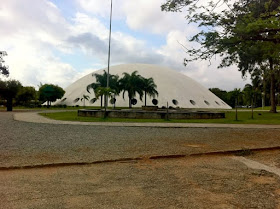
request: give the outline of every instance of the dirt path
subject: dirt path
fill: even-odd
[[[146,160],[94,165],[20,170],[0,172],[0,199],[2,208],[20,209],[25,208],[114,208],[130,209],[135,208],[139,209],[146,208],[222,208],[263,208],[274,209],[280,208],[280,177],[264,170],[248,168],[245,164],[226,156],[222,157],[210,156],[163,160]],[[279,151],[272,156],[280,158]],[[254,154],[261,158],[263,154]]]

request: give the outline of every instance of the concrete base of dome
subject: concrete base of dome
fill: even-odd
[[[219,112],[210,112],[194,111],[176,110],[164,109],[166,110],[163,109],[155,111],[135,110],[107,110],[106,115],[107,113],[107,117],[112,118],[119,118],[140,119],[168,119],[166,118],[173,119],[214,119],[225,118],[225,113]],[[78,116],[87,117],[93,117],[100,118],[104,117],[105,110],[98,110],[80,109],[82,110],[78,110]]]

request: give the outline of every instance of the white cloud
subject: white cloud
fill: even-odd
[[[204,86],[208,88],[218,87],[227,90],[231,90],[237,87],[243,87],[246,83],[250,83],[249,79],[245,80],[241,79],[241,73],[238,71],[236,66],[232,66],[227,68],[218,69],[218,65],[221,63],[221,59],[218,55],[216,59],[212,59],[211,62],[207,61],[195,61],[190,63],[185,67],[183,63],[184,58],[187,57],[184,47],[188,48],[192,47],[192,43],[187,41],[186,36],[188,29],[185,31],[172,31],[167,35],[166,44],[157,51],[165,57],[165,65],[167,65],[174,69],[176,69],[186,75],[192,78],[200,83]],[[191,30],[195,32],[195,29]]]
[[[18,79],[25,85],[37,85],[41,82],[46,82],[58,84],[64,86],[69,83],[75,71],[69,64],[65,63],[54,56],[52,51],[59,48],[60,45],[63,45],[64,38],[69,32],[67,23],[56,6],[48,1],[46,0],[39,1],[27,0],[22,1],[10,0],[4,0],[0,6],[0,16],[3,16],[0,20],[0,33],[4,35],[0,38],[0,44],[3,48],[1,49],[8,51],[7,63],[10,67],[11,78]]]
[[[134,30],[140,30],[140,31],[156,33],[158,34],[167,33],[171,30],[175,30],[182,29],[186,26],[185,21],[185,15],[182,13],[170,13],[162,12],[161,9],[162,0],[140,0],[136,1],[128,0],[121,0],[115,1],[113,0],[113,19],[124,19],[129,27]],[[88,0],[75,0],[80,6],[83,10],[91,14],[103,17],[108,18],[110,14],[110,0],[94,0],[96,1]]]
[[[184,30],[185,25],[185,18],[183,13],[170,13],[162,12],[160,7],[163,2],[162,0],[142,0],[137,2],[129,0],[124,0],[123,5],[123,11],[125,15],[127,25],[131,28],[135,30],[139,30],[152,32],[157,34],[168,33],[172,30],[177,30],[181,29]]]
[[[78,4],[79,4],[81,8],[90,13],[104,17],[108,16],[110,13],[110,1],[108,0],[93,0],[95,1],[89,0],[76,0]]]
[[[66,44],[72,45],[72,48],[80,48],[86,53],[99,59],[102,64],[107,64],[108,48],[108,39],[109,31],[97,18],[88,16],[87,14],[78,13],[74,19],[75,24],[71,27],[72,31],[71,35],[68,38]],[[112,41],[111,53],[112,63],[142,62],[151,63],[157,63],[162,61],[162,57],[154,50],[147,47],[146,41],[140,40],[135,38],[120,31],[112,31]]]
[[[241,74],[237,69],[237,67],[233,66],[226,68],[218,68],[218,66],[220,62],[220,58],[215,59],[217,60],[211,60],[211,66],[209,62],[210,61],[197,61],[190,64],[186,67],[186,71],[182,72],[186,75],[192,78],[200,83],[204,86],[208,88],[212,88],[216,87],[220,88],[224,90],[232,90],[237,87],[242,88],[243,88],[245,84],[250,83],[249,79],[244,79],[246,80],[241,79]]]
[[[2,35],[0,41],[1,50],[7,50],[9,55],[6,59],[7,63],[10,67],[11,77],[20,80],[25,85],[37,85],[41,83],[54,83],[65,87],[83,75],[107,65],[108,41],[108,26],[101,21],[108,18],[110,1],[98,0],[75,0],[83,10],[78,11],[70,21],[65,17],[58,7],[48,0],[35,1],[31,0],[2,0],[0,7],[0,31]],[[189,48],[188,38],[197,32],[197,28],[192,25],[187,25],[183,13],[167,13],[159,11],[162,0],[140,0],[136,2],[129,0],[119,0],[118,2],[114,1],[114,18],[125,20],[130,29],[148,34],[153,33],[166,37],[166,43],[162,46],[149,46],[147,41],[139,39],[120,30],[114,30],[112,34],[112,64],[129,63],[133,62],[166,65],[184,73],[197,80],[207,87],[223,87],[227,89],[243,85],[240,73],[234,68],[217,70],[215,64],[209,67],[207,62],[199,62],[193,63],[186,67],[183,66],[183,60],[186,55],[180,43]],[[95,66],[91,65],[83,69],[76,69],[63,59],[56,56],[58,50],[63,54],[74,54],[80,51],[95,60]]]

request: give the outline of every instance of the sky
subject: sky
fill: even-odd
[[[1,0],[0,9],[0,51],[7,51],[8,55],[4,58],[10,70],[10,78],[19,80],[25,86],[33,86],[37,88],[40,84],[51,83],[65,88],[78,79],[94,71],[107,67],[109,31],[110,5],[110,0]],[[164,0],[113,0],[113,11],[111,53],[111,65],[130,63],[143,63],[167,66],[190,77],[208,88],[217,87],[226,90],[232,90],[236,88],[243,88],[245,84],[251,81],[242,79],[236,66],[220,69],[216,68],[220,62],[220,58],[216,57],[210,61],[195,61],[184,67],[183,61],[186,56],[183,46],[188,47],[193,45],[187,40],[200,30],[194,25],[187,24],[184,13],[170,13],[162,12],[160,7]],[[5,79],[1,75],[0,79]]]

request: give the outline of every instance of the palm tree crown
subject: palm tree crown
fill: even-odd
[[[125,72],[119,82],[120,82],[120,86],[123,91],[123,99],[126,91],[128,93],[129,101],[129,108],[131,108],[131,101],[136,95],[136,93],[138,93],[140,97],[140,99],[142,102],[143,92],[142,86],[143,80],[141,76],[137,74],[139,72],[135,71],[130,74]]]
[[[99,74],[95,73],[93,75],[96,79],[96,83],[92,83],[87,86],[87,90],[90,94],[90,89],[94,89],[93,90],[96,96],[97,94],[97,89],[101,87],[102,88],[106,88],[107,86],[107,75],[108,75],[106,71],[104,70],[103,74]],[[115,94],[119,94],[120,90],[119,83],[119,77],[116,75],[109,75],[109,88],[114,90]],[[104,94],[99,94],[103,92],[99,90],[98,95],[99,93],[98,97],[101,97],[101,108],[103,105],[103,98]]]
[[[92,83],[87,86],[87,90],[90,94],[90,89],[94,89],[93,90],[95,94],[95,99],[90,101],[93,103],[101,96],[101,108],[103,104],[103,96],[108,95],[115,99],[115,95],[119,95],[122,90],[123,92],[123,99],[127,91],[129,99],[129,107],[131,108],[132,105],[131,100],[138,94],[142,102],[143,95],[145,95],[145,107],[146,105],[147,96],[154,97],[158,95],[157,89],[156,91],[157,86],[154,82],[153,78],[145,78],[139,75],[137,71],[132,72],[131,74],[124,72],[123,76],[120,80],[118,75],[109,75],[109,88],[107,88],[107,72],[104,70],[103,74],[92,74],[96,77],[96,82]]]
[[[149,95],[151,97],[159,96],[158,95],[157,89],[156,91],[157,86],[154,82],[153,78],[142,78],[142,85],[143,85],[142,87],[144,92],[145,98],[145,107],[146,105],[146,96]]]

